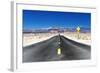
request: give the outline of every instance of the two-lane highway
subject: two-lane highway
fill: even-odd
[[[91,53],[91,51],[90,46],[89,46],[82,44],[76,42],[68,39],[63,36],[57,35],[59,36],[55,36],[45,41],[30,45],[31,46],[23,47],[23,62],[32,62],[47,61],[52,61],[67,60],[77,60],[90,59]],[[61,53],[59,56],[57,53],[57,49],[59,48],[61,49]]]

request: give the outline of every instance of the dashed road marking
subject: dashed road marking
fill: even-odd
[[[61,55],[61,48],[58,48],[57,50],[57,54],[60,55]]]

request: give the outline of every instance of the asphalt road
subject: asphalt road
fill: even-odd
[[[91,47],[87,45],[81,44],[74,41],[68,39],[63,36],[57,35],[59,36],[55,36],[45,41],[44,41],[34,44],[31,45],[26,47],[23,47],[23,62],[34,62],[49,61],[54,61],[69,60],[83,60],[90,59],[91,57]],[[61,53],[59,56],[57,53],[57,49],[59,48],[61,49]]]

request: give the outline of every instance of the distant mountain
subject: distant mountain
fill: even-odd
[[[76,28],[50,28],[46,29],[39,29],[29,30],[25,30],[24,28],[23,33],[47,33],[51,31],[66,32],[68,31],[72,32],[76,32]],[[79,31],[84,32],[91,32],[91,28],[88,28],[80,27],[81,30]]]
[[[81,28],[81,32],[91,32],[91,28]]]
[[[91,28],[80,27],[80,32],[91,32]],[[67,31],[74,32],[76,31],[76,28],[67,28],[66,27]]]

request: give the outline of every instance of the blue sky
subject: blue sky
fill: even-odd
[[[48,11],[43,11],[29,10],[23,10],[23,29],[34,30],[34,29],[47,28],[54,27],[69,28],[76,28],[78,26],[86,28],[90,28],[91,26],[91,14],[89,13],[83,13],[69,12],[62,12]]]

